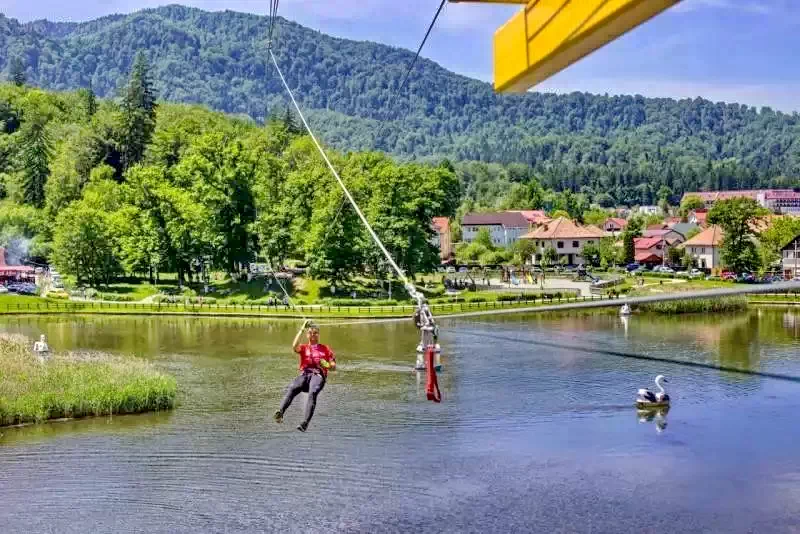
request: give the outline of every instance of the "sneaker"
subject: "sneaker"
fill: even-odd
[[[278,423],[282,423],[283,421],[283,415],[281,411],[279,410],[275,412],[273,417],[276,422]]]
[[[303,422],[299,425],[298,425],[297,429],[302,432],[306,432],[306,431],[308,427],[308,423],[307,422]]]

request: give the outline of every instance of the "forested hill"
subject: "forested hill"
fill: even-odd
[[[545,185],[593,193],[610,193],[619,203],[651,200],[662,184],[678,194],[687,189],[799,185],[800,168],[800,116],[734,104],[717,104],[704,100],[649,99],[637,96],[610,97],[576,93],[565,95],[533,93],[511,96],[494,94],[491,85],[456,75],[427,60],[418,63],[405,96],[398,95],[398,86],[413,53],[384,45],[338,39],[281,19],[276,40],[276,53],[282,68],[305,106],[316,109],[311,116],[326,142],[345,150],[379,149],[402,157],[429,158],[529,164]],[[207,12],[175,5],[123,16],[117,15],[79,24],[40,22],[25,24],[0,16],[0,69],[7,70],[12,58],[20,57],[26,65],[28,82],[52,89],[73,89],[91,84],[100,96],[114,96],[128,74],[135,52],[144,48],[151,62],[160,99],[207,104],[217,109],[263,119],[267,111],[284,107],[283,88],[266,55],[266,17],[232,12]]]

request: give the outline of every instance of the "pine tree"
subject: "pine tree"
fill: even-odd
[[[295,116],[291,109],[287,105],[285,112],[283,120],[286,130],[289,134],[294,135],[298,135],[301,131],[295,120]]]
[[[38,208],[44,206],[45,194],[45,184],[49,175],[49,164],[52,154],[52,145],[47,130],[47,122],[42,118],[35,117],[28,120],[21,133],[21,147],[23,174],[23,181],[22,185],[24,201]]]
[[[141,160],[150,141],[156,125],[156,99],[147,61],[143,53],[139,52],[136,57],[128,84],[125,91],[122,104],[122,163],[123,169],[127,169]]]
[[[8,77],[16,86],[20,87],[25,85],[27,80],[26,81],[25,68],[23,63],[17,56],[10,62],[9,75]]]
[[[86,116],[87,121],[91,120],[97,111],[97,104],[96,95],[93,90],[91,83],[90,83],[88,88],[82,88],[78,90],[78,94],[82,102]]]

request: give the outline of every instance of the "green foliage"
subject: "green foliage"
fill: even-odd
[[[724,234],[722,246],[721,257],[723,264],[736,273],[742,273],[756,270],[761,262],[757,251],[753,226],[758,217],[765,215],[765,211],[755,200],[748,198],[736,198],[728,200],[716,202],[708,215],[708,222],[722,227]]]
[[[582,219],[585,224],[589,224],[593,225],[602,226],[609,217],[610,215],[607,210],[599,209],[595,209],[586,210],[583,214]]]
[[[627,231],[623,233],[623,263],[628,264],[633,263],[635,259],[635,244],[634,240],[636,236],[633,232]]]
[[[155,129],[156,119],[156,99],[147,60],[143,52],[139,51],[136,56],[128,84],[126,88],[122,102],[121,146],[122,168],[126,169],[142,160],[146,147],[149,143]]]
[[[667,195],[673,202],[686,191],[799,185],[800,149],[792,140],[800,133],[800,116],[731,103],[716,103],[701,99],[651,99],[638,96],[602,96],[583,93],[560,94],[529,92],[523,95],[497,95],[489,84],[453,75],[431,61],[421,60],[409,78],[407,96],[397,97],[396,91],[413,52],[377,44],[336,39],[281,19],[274,44],[281,66],[322,139],[340,150],[380,150],[404,158],[525,164],[518,168],[492,168],[492,163],[482,163],[463,180],[473,188],[468,195],[490,208],[512,188],[479,177],[484,171],[505,176],[506,184],[529,184],[534,177],[543,188],[582,193],[602,206],[654,204]],[[153,82],[164,100],[205,104],[219,110],[265,121],[267,109],[280,120],[288,106],[284,90],[264,53],[265,19],[256,15],[228,11],[211,13],[175,5],[78,24],[24,25],[6,18],[0,28],[0,63],[6,64],[23,51],[38,62],[28,73],[33,84],[58,90],[84,88],[90,79],[99,96],[115,96],[138,51],[145,51],[152,64]],[[510,206],[533,209],[548,206],[516,188]],[[577,218],[579,213],[563,208]]]
[[[486,228],[480,228],[475,237],[473,243],[480,245],[491,251],[494,247],[489,230]]]
[[[54,353],[45,366],[40,363],[30,349],[33,342],[21,336],[3,335],[0,339],[0,367],[3,371],[3,379],[0,383],[0,426],[27,423],[39,423],[52,419],[136,413],[169,409],[174,407],[177,390],[175,378],[157,372],[150,363],[137,359],[116,357],[99,353],[74,355]]]
[[[693,195],[687,195],[682,201],[680,205],[679,212],[680,216],[685,220],[690,212],[697,209],[701,209],[705,207],[705,203],[699,196]]]
[[[26,77],[24,64],[19,57],[14,57],[10,62],[8,78],[15,86],[21,87],[25,85],[27,80]]]
[[[588,264],[592,266],[599,266],[601,258],[600,246],[595,244],[587,244],[583,246],[583,251],[582,255]]]
[[[52,155],[52,144],[47,128],[47,118],[38,116],[26,121],[21,133],[21,151],[23,172],[22,193],[24,201],[40,209],[44,204],[45,196],[45,185],[49,172],[49,162]]]
[[[770,226],[758,236],[760,244],[759,251],[759,256],[761,260],[761,266],[762,270],[766,270],[779,261],[781,257],[781,249],[789,243],[800,234],[800,218],[794,217],[780,217],[772,220]]]
[[[544,249],[543,254],[543,262],[545,266],[553,266],[558,258],[558,254],[555,248],[549,246]]]

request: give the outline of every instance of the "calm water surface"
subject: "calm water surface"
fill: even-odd
[[[269,419],[297,368],[288,348],[298,323],[240,319],[148,318],[3,318],[0,329],[34,336],[44,332],[56,349],[94,349],[140,355],[179,378],[180,406],[171,413],[96,419],[0,431],[0,532],[21,532],[459,532],[800,532],[800,424],[800,382],[628,358],[627,353],[800,377],[800,312],[765,310],[713,318],[671,318],[595,316],[448,320],[441,323],[445,370],[440,376],[443,404],[425,401],[423,381],[410,371],[417,334],[410,322],[323,327],[323,341],[334,347],[341,368],[324,389],[310,431],[296,432],[306,395],[298,397],[281,426]],[[637,387],[649,387],[658,373],[667,375],[673,406],[664,420],[641,421],[632,403]]]

